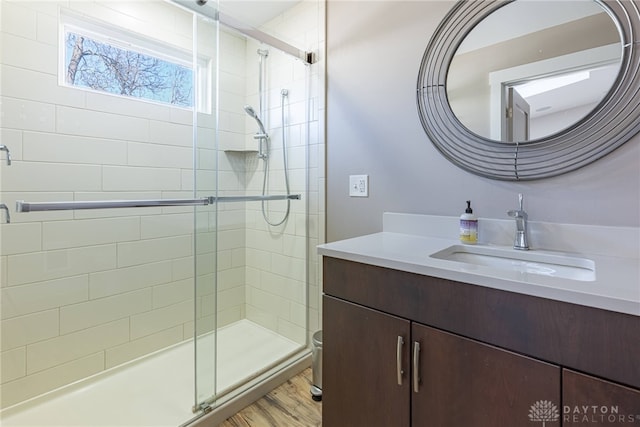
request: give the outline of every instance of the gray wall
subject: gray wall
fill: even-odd
[[[518,192],[525,194],[525,207],[532,221],[640,227],[640,134],[610,155],[582,169],[559,177],[524,183],[494,181],[475,176],[456,167],[439,154],[422,129],[416,110],[416,86],[418,69],[426,46],[437,25],[454,3],[450,1],[330,1],[327,9],[327,242],[382,231],[382,212],[398,212],[443,215],[461,215],[467,199],[471,199],[476,214],[481,218],[506,218],[506,211],[516,206]],[[369,174],[369,198],[349,198],[347,177],[352,174]]]

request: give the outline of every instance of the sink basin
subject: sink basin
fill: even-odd
[[[589,259],[535,251],[519,251],[514,249],[483,246],[453,245],[443,250],[429,255],[433,258],[463,263],[468,265],[481,266],[507,271],[518,272],[524,274],[532,274],[562,278],[581,281],[594,281],[596,277],[595,263]]]

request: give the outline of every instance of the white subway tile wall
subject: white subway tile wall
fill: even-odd
[[[218,325],[246,318],[302,344],[320,327],[320,309],[319,264],[314,249],[324,236],[317,224],[323,213],[319,211],[319,192],[323,185],[319,180],[325,174],[317,159],[324,154],[319,122],[323,115],[319,110],[323,105],[322,62],[310,67],[272,48],[233,34],[221,33],[221,57],[230,60],[221,62],[220,79],[221,83],[220,104],[220,127],[219,188],[222,194],[262,194],[265,161],[257,158],[258,142],[252,137],[258,130],[257,123],[242,110],[245,104],[253,106],[266,126],[270,137],[268,194],[284,194],[286,190],[283,170],[281,98],[282,89],[289,91],[285,103],[285,132],[290,190],[303,195],[302,201],[291,201],[291,215],[283,225],[272,227],[265,222],[259,201],[221,206],[218,218],[219,235],[218,240],[218,281],[219,299],[238,303],[237,308],[222,309],[218,314]],[[305,1],[266,24],[264,30],[307,51],[320,52],[324,44],[322,26],[325,5],[321,2]],[[258,49],[267,49],[266,86],[267,99],[264,113],[259,110],[259,62]],[[278,222],[284,217],[286,202],[266,202],[267,215],[271,222]],[[232,252],[232,265],[222,265],[220,253]],[[307,300],[312,304],[307,314]],[[236,129],[244,129],[240,136]]]
[[[194,216],[191,209],[143,209],[12,214],[12,224],[1,224],[1,327],[2,343],[1,407],[5,407],[192,337],[194,296]],[[1,86],[2,142],[10,147],[14,164],[1,169],[1,200],[13,208],[16,200],[41,201],[192,197],[193,184],[193,118],[189,110],[71,88],[59,84],[59,14],[69,12],[117,25],[190,50],[192,45],[191,14],[166,2],[93,2],[77,1],[40,2],[2,1],[2,36]],[[197,133],[211,137],[199,155],[215,158],[215,121],[200,114],[199,126],[211,126]],[[209,221],[208,213],[197,216],[198,221]],[[209,177],[216,174],[209,166]]]
[[[193,337],[195,299],[198,333],[247,318],[302,344],[320,325],[320,268],[314,247],[322,241],[324,217],[322,198],[324,174],[322,65],[308,67],[272,49],[269,56],[268,125],[272,139],[269,193],[284,193],[280,114],[280,89],[288,89],[286,136],[291,190],[303,194],[303,200],[291,202],[291,218],[281,227],[269,227],[263,220],[259,202],[233,203],[198,210],[195,218],[191,208],[166,208],[49,212],[12,215],[12,223],[0,225],[1,409]],[[194,185],[202,197],[220,189],[220,195],[259,194],[262,189],[262,161],[253,153],[224,152],[228,150],[256,150],[255,122],[242,111],[243,104],[257,105],[257,43],[226,31],[220,32],[219,115],[198,113],[196,172],[193,168],[193,117],[188,110],[65,87],[58,84],[60,10],[119,25],[190,51],[192,47],[192,14],[165,2],[55,1],[32,2],[2,1],[1,19],[0,104],[2,143],[11,147],[13,166],[0,166],[0,201],[13,208],[16,200],[36,201],[171,198],[192,198]],[[305,49],[322,52],[324,5],[316,0],[303,2],[267,25],[267,31],[277,27],[278,36]],[[282,218],[284,201],[268,203],[269,218]],[[200,53],[215,57],[215,44],[200,42]],[[199,37],[216,39],[212,29],[199,26]]]

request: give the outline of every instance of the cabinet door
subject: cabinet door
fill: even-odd
[[[415,323],[412,329],[412,347],[418,342],[420,349],[417,359],[417,374],[420,379],[419,388],[412,390],[412,426],[461,427],[494,427],[498,426],[527,427],[538,425],[547,427],[560,426],[561,411],[560,402],[560,367],[552,365]]]
[[[409,361],[410,323],[405,320],[324,295],[323,300],[323,427],[409,427],[410,405],[409,380]],[[401,384],[398,384],[398,361],[403,372],[401,376]],[[402,339],[403,344],[398,348],[398,336]]]
[[[563,416],[564,424],[572,427],[605,425],[610,426],[624,426],[640,424],[640,390],[634,389],[586,375],[569,370],[563,369]]]

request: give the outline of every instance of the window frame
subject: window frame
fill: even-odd
[[[60,12],[58,69],[58,84],[63,87],[123,98],[128,100],[146,102],[173,108],[185,109],[210,114],[212,109],[211,79],[206,77],[211,75],[213,59],[202,56],[198,56],[196,68],[194,72],[194,55],[189,51],[137,32],[64,10]],[[95,89],[85,86],[69,84],[66,79],[68,65],[67,50],[67,33],[76,34],[100,43],[120,49],[134,52],[187,68],[191,72],[192,90],[191,106],[173,104],[169,102],[142,97],[125,95]]]

